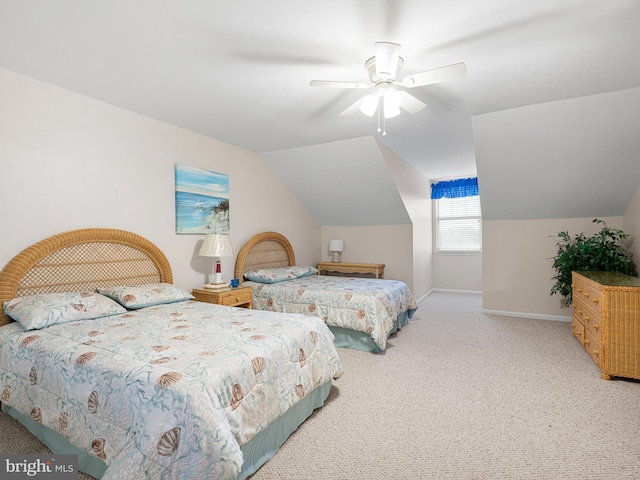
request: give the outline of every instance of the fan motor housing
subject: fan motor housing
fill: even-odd
[[[375,57],[370,57],[365,63],[365,68],[372,83],[376,84],[383,81],[389,82],[390,81],[394,81],[398,79],[399,74],[404,62],[402,57],[399,57],[398,60],[396,70],[393,76],[388,78],[377,75],[376,68]]]

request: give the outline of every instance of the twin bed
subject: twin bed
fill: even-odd
[[[172,285],[172,273],[165,255],[151,242],[127,231],[108,229],[83,229],[56,235],[27,248],[8,263],[0,275],[0,300],[11,317],[0,315],[0,400],[4,411],[21,421],[55,453],[79,454],[79,469],[101,479],[132,478],[176,479],[193,478],[246,478],[272,457],[283,442],[328,396],[332,380],[340,376],[342,369],[332,334],[320,317],[233,308],[192,301],[190,293]]]
[[[252,237],[241,249],[236,260],[235,277],[242,280],[244,285],[251,286],[253,293],[253,308],[277,312],[297,313],[320,317],[334,334],[336,346],[379,353],[386,349],[388,337],[407,324],[417,307],[414,297],[406,284],[399,281],[361,278],[320,276],[314,267],[296,266],[294,250],[287,238],[276,232],[265,232]]]

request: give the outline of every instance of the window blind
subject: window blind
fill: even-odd
[[[463,184],[452,185],[452,181],[439,182],[431,186],[434,187],[439,184],[444,184],[437,188],[432,188],[432,198],[435,190],[437,195],[441,195],[435,201],[435,231],[436,251],[445,252],[481,252],[481,218],[480,199],[477,188],[477,179],[463,179]],[[470,195],[462,195],[464,188],[468,192],[475,192]],[[476,180],[473,182],[467,182],[470,180]],[[453,186],[453,190],[448,189]]]

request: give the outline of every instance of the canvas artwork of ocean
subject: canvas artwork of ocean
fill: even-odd
[[[229,234],[229,191],[228,176],[222,174],[180,165],[176,165],[175,172],[176,185],[175,194],[176,216],[176,233],[201,234],[213,233],[222,234]]]

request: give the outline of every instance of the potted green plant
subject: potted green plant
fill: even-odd
[[[560,240],[556,244],[558,248],[557,254],[553,259],[553,267],[557,273],[553,278],[555,282],[551,289],[550,295],[559,294],[564,297],[563,306],[570,307],[572,300],[572,291],[571,287],[573,271],[607,271],[618,272],[637,277],[637,268],[632,255],[622,243],[630,236],[621,230],[609,228],[604,220],[594,219],[593,222],[602,225],[601,231],[588,237],[582,233],[576,235],[572,238],[567,231],[558,232],[557,236]]]

